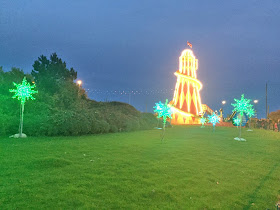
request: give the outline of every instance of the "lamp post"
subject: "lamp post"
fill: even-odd
[[[252,102],[255,104],[255,110],[256,114],[255,115],[257,119],[257,111],[256,106],[259,101],[256,99]]]
[[[223,115],[223,108],[222,108],[219,110],[221,114],[220,118],[221,117],[224,122],[223,118],[224,120]],[[226,103],[226,101],[224,99],[222,102],[222,105],[225,105]]]
[[[78,80],[77,83],[79,87],[79,89],[82,83],[82,81],[80,80]]]
[[[77,82],[79,88],[78,91],[78,97],[80,94],[80,87],[82,83],[81,79],[80,81],[79,79]]]

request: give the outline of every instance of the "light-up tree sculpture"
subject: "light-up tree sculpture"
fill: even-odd
[[[237,127],[237,129],[240,124],[241,120],[237,117],[233,119],[234,126],[235,124]]]
[[[202,124],[201,128],[202,128],[206,127],[203,125],[206,123],[207,119],[203,117],[200,118],[200,123]]]
[[[160,100],[157,104],[156,102],[156,106],[152,107],[154,108],[154,112],[157,113],[158,123],[157,127],[159,128],[159,121],[160,117],[158,117],[160,112],[162,111],[164,105]]]
[[[23,120],[24,106],[27,99],[28,101],[29,97],[31,100],[35,100],[35,98],[31,95],[39,92],[32,89],[35,88],[35,84],[31,86],[28,82],[27,83],[26,77],[24,77],[21,84],[12,83],[16,86],[16,89],[11,89],[8,91],[13,92],[16,94],[11,98],[18,98],[16,99],[20,100],[20,120],[19,133],[19,137],[22,137],[23,124]]]
[[[233,111],[235,111],[240,114],[240,122],[239,137],[234,138],[235,140],[242,141],[246,141],[245,139],[241,138],[241,128],[242,124],[243,114],[248,112],[248,109],[252,108],[252,106],[254,105],[250,104],[250,101],[252,100],[244,98],[244,94],[242,94],[240,100],[236,99],[234,99],[236,103],[232,104],[230,104],[234,107]]]
[[[168,100],[167,98],[165,104],[162,104],[161,101],[158,103],[156,103],[155,109],[154,111],[159,115],[156,117],[161,118],[162,116],[163,120],[163,132],[162,137],[161,139],[163,140],[165,132],[166,119],[169,118],[171,119],[171,116],[172,112],[170,106],[168,104]]]
[[[246,131],[252,131],[251,128],[251,118],[255,115],[255,111],[252,107],[248,109],[246,113],[249,118],[249,129]]]
[[[219,123],[219,119],[220,120],[218,116],[213,112],[211,116],[210,114],[208,117],[208,120],[211,124],[212,122],[213,127],[213,131],[215,131],[215,127],[216,123]]]

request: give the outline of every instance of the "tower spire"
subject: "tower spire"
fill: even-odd
[[[192,48],[192,44],[188,41],[187,40],[187,45],[191,48]]]

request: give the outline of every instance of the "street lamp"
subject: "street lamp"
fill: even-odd
[[[223,108],[222,108],[218,111],[220,111],[220,116],[223,121]],[[225,105],[226,103],[226,101],[224,99],[222,102],[222,105]]]
[[[255,105],[260,101],[257,100],[255,100],[253,101]],[[256,115],[255,113],[257,119],[257,110],[255,106],[255,111]]]
[[[77,83],[79,87],[78,92],[78,98],[80,94],[80,87],[82,83],[82,81],[80,80],[78,80]]]
[[[78,80],[77,83],[79,87],[79,89],[82,83],[82,81],[80,80]]]

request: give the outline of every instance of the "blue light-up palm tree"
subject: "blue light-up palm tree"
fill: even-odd
[[[212,115],[210,115],[208,116],[208,120],[211,124],[212,122],[213,128],[213,133],[215,131],[215,127],[216,123],[219,123],[219,118],[213,111]]]
[[[234,107],[233,111],[235,111],[240,114],[240,123],[239,127],[240,125],[239,132],[239,137],[236,137],[235,140],[243,141],[247,141],[245,139],[241,138],[241,131],[242,121],[244,113],[247,113],[249,109],[251,109],[253,105],[249,103],[252,100],[244,98],[244,94],[242,94],[240,100],[236,99],[234,99],[236,103],[232,104],[230,104]]]

